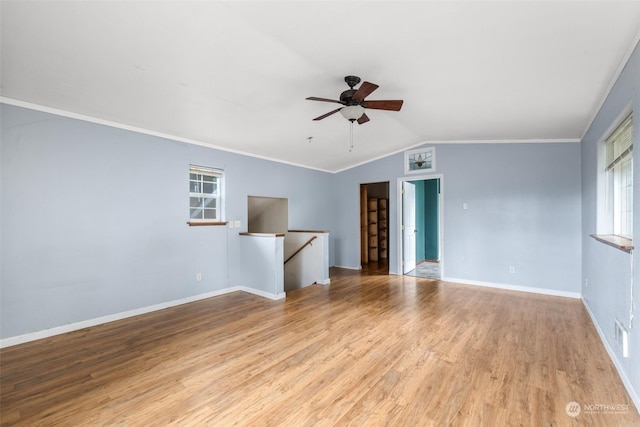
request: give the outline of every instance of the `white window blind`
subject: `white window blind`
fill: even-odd
[[[633,119],[631,113],[610,136],[606,141],[606,171],[610,170],[620,163],[628,156],[631,154],[633,141],[632,133],[633,127]]]

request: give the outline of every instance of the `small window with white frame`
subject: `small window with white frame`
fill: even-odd
[[[405,174],[431,172],[435,172],[435,147],[428,147],[430,148],[414,149],[416,150],[405,151],[404,156]]]
[[[218,169],[192,165],[190,165],[189,176],[190,219],[190,222],[223,222],[222,201],[222,185],[223,171]]]
[[[633,115],[629,114],[608,137],[605,142],[605,148],[606,192],[609,200],[607,204],[610,208],[611,218],[611,227],[614,235],[632,239],[633,229],[633,161],[632,157],[633,145]]]

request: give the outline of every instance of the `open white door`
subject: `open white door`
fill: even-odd
[[[416,268],[416,243],[415,214],[415,185],[409,182],[403,181],[402,185],[403,191],[403,203],[402,207],[403,215],[403,265],[402,267],[403,275]]]

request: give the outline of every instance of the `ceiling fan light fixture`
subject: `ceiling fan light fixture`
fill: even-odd
[[[363,115],[365,110],[363,106],[357,105],[347,106],[343,107],[340,111],[344,118],[352,122],[358,119]]]

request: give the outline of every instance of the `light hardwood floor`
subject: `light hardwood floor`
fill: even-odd
[[[288,293],[286,300],[274,301],[238,292],[1,350],[1,425],[61,425],[72,426],[113,425],[143,426],[162,425],[331,426],[338,425],[433,426],[454,425],[483,426],[562,426],[566,425],[619,426],[640,425],[640,416],[630,400],[580,300],[452,284],[416,278],[332,269],[330,286],[315,285]],[[572,401],[580,403],[584,410],[575,418],[568,416],[564,408]],[[609,413],[601,409],[588,414],[589,405],[630,405]]]

